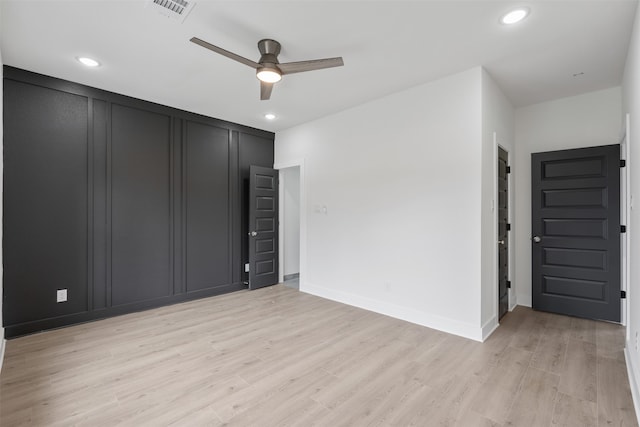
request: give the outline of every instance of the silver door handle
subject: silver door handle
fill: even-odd
[[[503,245],[505,244],[505,240],[500,240],[499,239],[498,244]]]
[[[542,239],[538,236],[533,236],[533,238],[532,239],[534,243],[539,243],[541,240]]]
[[[250,235],[248,236],[255,237],[259,234],[255,231],[250,232],[248,234]]]

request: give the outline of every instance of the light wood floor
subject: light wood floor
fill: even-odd
[[[0,426],[93,426],[201,426],[312,426],[408,425],[423,426],[637,426],[623,356],[623,328],[615,325],[535,312],[522,307],[507,315],[496,332],[483,344],[297,292],[281,285],[261,290],[226,295],[38,334],[8,341],[4,366],[0,376]]]

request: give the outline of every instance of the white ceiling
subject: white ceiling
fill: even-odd
[[[273,132],[303,123],[404,89],[480,65],[486,67],[516,107],[620,85],[637,0],[585,1],[581,0],[469,1],[305,1],[198,1],[184,23],[169,19],[146,7],[146,1],[1,0],[0,50],[5,64]],[[193,35],[250,59],[258,61],[257,40],[270,37],[282,43],[281,63],[342,55],[346,66],[286,76],[276,85],[270,101],[260,101],[255,70],[188,42]],[[517,4],[530,7],[531,15],[519,25],[508,27],[498,22],[501,15]],[[74,59],[85,54],[102,62],[100,68],[86,69]],[[272,111],[279,117],[270,123],[262,115]]]

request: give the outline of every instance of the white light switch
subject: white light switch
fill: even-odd
[[[58,303],[65,302],[67,301],[67,289],[58,289],[56,298]]]

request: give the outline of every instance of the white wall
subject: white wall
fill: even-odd
[[[627,230],[630,240],[630,253],[632,261],[630,263],[630,277],[627,296],[628,300],[628,311],[627,326],[629,339],[626,344],[625,352],[629,374],[630,383],[635,406],[636,414],[640,414],[640,395],[638,386],[640,382],[640,354],[636,338],[640,332],[640,264],[636,261],[640,253],[640,233],[636,232],[635,227],[640,227],[640,210],[638,206],[640,199],[640,78],[640,8],[637,9],[635,19],[634,28],[629,49],[622,87],[623,101],[623,112],[630,114],[630,132],[627,136],[629,142],[631,155],[627,165],[631,176],[630,192],[636,206],[632,208]]]
[[[283,185],[283,190],[284,224],[280,224],[284,229],[283,237],[284,253],[284,275],[298,274],[300,271],[300,171],[299,167],[293,167],[282,169]]]
[[[404,91],[276,134],[275,164],[285,164],[296,159],[304,159],[306,202],[303,211],[307,245],[306,250],[305,275],[301,277],[300,290],[474,339],[482,339],[481,322],[481,178],[482,156],[481,117],[481,67]]]
[[[517,300],[519,305],[531,306],[531,176],[531,153],[619,143],[621,124],[621,89],[618,87],[566,98],[515,109],[515,124],[516,152],[514,173],[515,179],[516,206],[515,217],[515,258],[516,268],[515,285],[517,293]]]
[[[481,321],[483,327],[483,333],[485,337],[498,325],[497,288],[497,206],[497,143],[509,153],[509,161],[513,164],[514,148],[514,109],[512,105],[490,75],[483,69],[482,76],[482,212],[481,216],[482,232],[482,252],[481,256],[482,270]],[[514,240],[512,237],[509,243],[510,251],[513,252]],[[514,277],[514,267],[512,262],[510,270],[510,277]],[[511,296],[510,306],[515,305],[515,297]],[[512,187],[509,198],[513,201],[514,192]],[[512,201],[509,206],[514,206]]]
[[[3,76],[3,65],[1,51],[0,53],[0,145],[2,149],[0,149],[0,194],[2,191],[3,187],[3,109],[3,89],[4,85],[2,80]],[[0,244],[0,368],[1,370],[3,359],[5,346],[3,322],[2,304],[3,298],[3,273],[2,250],[2,244]],[[3,197],[0,197],[0,225],[2,222],[3,207],[2,205]],[[3,241],[2,234],[3,227],[0,227],[0,243]],[[0,7],[0,14],[1,12],[1,5]]]

